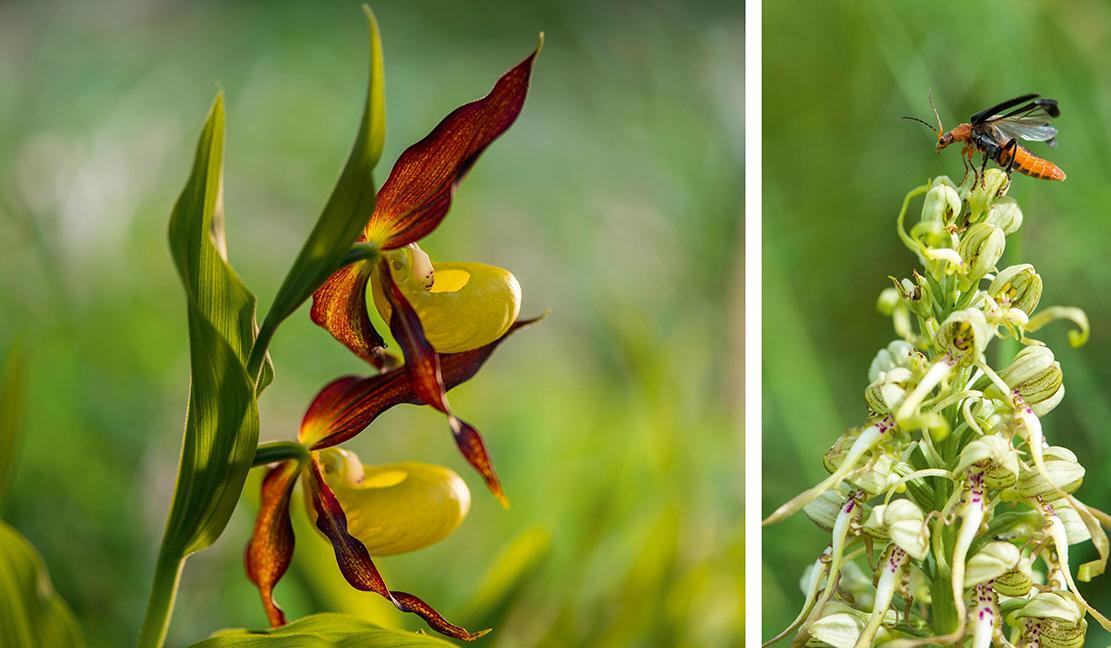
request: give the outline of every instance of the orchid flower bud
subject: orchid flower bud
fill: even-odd
[[[996,541],[987,544],[968,560],[964,579],[964,587],[968,588],[997,579],[1017,567],[1021,557],[1019,549],[1011,543]]]
[[[1006,173],[999,169],[989,168],[983,175],[980,182],[975,183],[969,195],[968,200],[970,210],[969,223],[975,223],[980,221],[996,200],[1004,196],[1009,188],[1009,179]]]
[[[847,478],[846,481],[870,496],[878,495],[884,492],[899,480],[900,476],[896,470],[896,460],[890,453],[879,453],[865,470],[861,470]]]
[[[985,222],[989,223],[998,227],[1008,236],[1018,231],[1023,223],[1023,214],[1017,203],[1012,197],[1007,196],[996,199],[988,212]]]
[[[844,503],[844,496],[834,488],[826,491],[803,507],[804,514],[819,527],[827,531],[831,531]]]
[[[1064,448],[1054,446],[1046,449],[1042,453],[1043,457],[1044,471],[1034,468],[1022,471],[1014,488],[1016,492],[1025,497],[1052,497],[1059,490],[1069,493],[1075,492],[1081,485],[1085,472],[1084,467],[1080,465],[1072,452]]]
[[[930,533],[921,508],[909,499],[898,499],[887,504],[874,507],[863,525],[864,530],[875,537],[889,540],[912,557],[919,560],[924,559],[928,551]]]
[[[957,248],[958,253],[964,261],[965,281],[971,285],[993,270],[1004,253],[1006,242],[1006,237],[1002,230],[994,225],[987,223],[978,223],[973,225],[966,231]]]
[[[1035,345],[1023,348],[1016,356],[1009,366],[999,372],[999,376],[1020,396],[1025,404],[1031,408],[1036,415],[1043,416],[1057,406],[1064,396],[1063,375],[1060,364],[1054,360],[1054,355],[1048,347]],[[1003,400],[1012,396],[999,394],[998,388],[992,387],[987,392],[989,396]]]
[[[881,373],[897,368],[918,369],[925,360],[921,353],[916,350],[911,344],[903,340],[893,340],[884,348],[877,352],[868,370],[868,380],[874,383]]]
[[[1078,648],[1083,645],[1087,625],[1083,618],[1082,608],[1068,592],[1041,592],[1030,598],[1022,608],[1011,615],[1014,620],[1022,622],[1021,645],[1026,646],[1035,645],[1043,648],[1051,646],[1055,648]]]
[[[353,452],[331,447],[320,454],[325,480],[339,501],[347,517],[347,531],[363,543],[371,555],[392,555],[416,550],[436,543],[450,535],[461,523],[469,511],[470,493],[464,481],[453,470],[432,464],[408,462],[372,466],[362,464]],[[306,508],[315,525],[316,512],[310,502]]]
[[[932,187],[925,195],[921,212],[921,222],[937,222],[947,225],[952,224],[960,214],[962,209],[962,202],[956,189],[948,184],[935,180]]]
[[[973,308],[952,312],[939,327],[934,339],[937,346],[942,349],[960,366],[968,366],[979,360],[991,337],[991,330],[981,310]]]
[[[1033,588],[1032,563],[1032,558],[1020,557],[1018,564],[1012,569],[996,578],[994,582],[994,588],[1001,595],[1012,597],[1024,596]]]
[[[900,299],[900,292],[895,288],[886,288],[880,292],[876,302],[876,309],[878,313],[886,317],[890,317],[899,305]]]
[[[998,435],[992,434],[976,439],[966,445],[953,472],[959,475],[974,465],[988,462],[984,472],[985,486],[998,489],[1011,486],[1016,482],[1019,474],[1019,460],[1017,451],[1008,440]]]
[[[1021,310],[1028,315],[1033,313],[1041,298],[1043,289],[1043,283],[1041,277],[1029,263],[1009,266],[1000,271],[989,286],[988,291],[994,300],[1001,305]]]
[[[438,353],[456,353],[475,349],[499,339],[516,320],[520,310],[521,290],[516,278],[508,271],[491,265],[469,262],[430,262],[426,254],[414,245],[387,254],[393,279],[416,311],[428,340]],[[393,310],[383,291],[379,281],[371,281],[373,302],[383,319],[389,322]]]
[[[814,622],[808,629],[811,638],[804,644],[807,648],[852,648],[859,643],[868,620],[868,615],[842,603],[834,601],[825,607],[822,617]],[[891,636],[885,625],[893,625],[897,617],[892,609],[880,620],[886,624],[881,625],[869,645],[878,644],[889,640]]]
[[[896,367],[879,374],[875,380],[865,390],[865,401],[871,410],[880,414],[887,414],[892,412],[903,399],[913,378],[913,374],[908,368]]]
[[[809,629],[810,639],[804,644],[805,648],[824,648],[833,647],[850,648],[856,644],[866,623],[861,613],[845,605],[846,610],[841,612],[828,613],[813,623]]]
[[[908,310],[916,315],[925,319],[932,317],[933,299],[929,284],[926,278],[915,270],[913,274],[913,280],[905,278],[898,280],[893,277],[894,287],[906,308]]]

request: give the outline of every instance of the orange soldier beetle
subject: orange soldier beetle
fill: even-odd
[[[962,143],[962,161],[966,179],[969,169],[976,171],[973,157],[976,150],[983,154],[983,161],[975,177],[982,181],[988,159],[993,160],[1010,175],[1013,169],[1035,178],[1062,181],[1066,178],[1065,172],[1051,162],[1035,155],[1018,143],[1018,139],[1047,142],[1053,148],[1056,144],[1057,129],[1048,122],[1048,118],[1054,118],[1060,115],[1057,100],[1041,98],[1039,94],[1027,94],[1001,103],[972,115],[967,123],[963,123],[946,132],[931,98],[930,103],[937,119],[937,128],[915,117],[904,117],[924,124],[936,133],[938,138],[936,149],[939,153],[949,145],[958,142]]]

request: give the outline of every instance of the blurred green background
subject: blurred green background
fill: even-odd
[[[763,276],[764,383],[763,504],[767,512],[825,475],[820,456],[846,427],[862,422],[867,369],[876,351],[894,337],[890,322],[875,313],[874,302],[891,275],[907,276],[915,261],[895,237],[895,218],[905,193],[933,175],[948,174],[958,181],[963,171],[957,150],[933,153],[934,136],[920,125],[898,119],[907,114],[933,121],[926,96],[930,89],[947,129],[995,103],[1030,91],[1060,99],[1059,147],[1031,146],[1067,171],[1067,182],[1057,185],[1016,175],[1011,191],[1027,216],[1017,245],[1010,239],[1005,262],[1032,262],[1045,279],[1044,304],[1071,304],[1085,308],[1094,326],[1090,343],[1081,349],[1068,348],[1064,323],[1048,328],[1044,336],[1063,366],[1067,392],[1063,403],[1045,419],[1048,439],[1074,449],[1089,472],[1078,495],[1103,511],[1111,507],[1111,407],[1106,395],[1111,385],[1111,266],[1107,262],[1111,165],[1111,79],[1111,3],[1085,1],[1070,3],[951,2],[869,2],[765,3],[763,42],[764,257]],[[771,636],[794,618],[803,600],[798,584],[802,571],[824,549],[829,537],[801,515],[763,532],[764,636]],[[1080,586],[1097,608],[1111,612],[1111,577]],[[1095,555],[1089,543],[1075,548],[1074,565]],[[1109,638],[1092,622],[1088,641],[1104,646]]]
[[[483,645],[722,646],[739,644],[741,620],[740,409],[741,7],[733,2],[432,2],[376,3],[386,56],[388,134],[379,182],[401,150],[427,133],[450,109],[485,93],[498,76],[530,52],[541,29],[548,36],[522,118],[483,158],[460,188],[451,214],[424,247],[437,260],[481,260],[513,269],[525,290],[524,315],[552,309],[552,317],[504,345],[477,379],[451,393],[454,408],[484,432],[514,506],[503,512],[457,454],[442,416],[428,409],[397,408],[348,445],[370,463],[413,459],[449,465],[465,477],[475,497],[471,515],[456,534],[428,550],[378,561],[390,585],[417,593],[459,624],[496,627]],[[182,3],[117,0],[104,3],[8,2],[0,9],[0,342],[26,330],[31,348],[28,431],[6,519],[43,553],[57,589],[74,609],[91,646],[131,645],[137,636],[176,470],[188,377],[184,300],[165,243],[169,211],[187,175],[201,121],[218,87],[228,94],[226,208],[230,259],[265,308],[323,205],[352,141],[365,86],[366,26],[357,3]],[[220,628],[265,625],[262,608],[242,569],[242,551],[253,523],[256,474],[221,540],[186,564],[168,646],[195,641]],[[292,439],[306,404],[329,379],[368,368],[309,322],[304,308],[279,330],[272,348],[278,378],[262,399],[262,439]],[[421,628],[376,597],[345,588],[327,548],[301,524],[293,567],[276,591],[292,618],[324,609],[357,613],[394,627]]]

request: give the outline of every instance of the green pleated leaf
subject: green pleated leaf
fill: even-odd
[[[233,630],[220,631],[207,640],[194,644],[190,648],[227,648],[245,646],[256,646],[261,648],[294,646],[308,648],[328,647],[347,648],[447,648],[454,645],[446,641],[428,635],[384,628],[356,617],[334,613],[323,613],[305,617],[278,628],[263,631]]]
[[[26,378],[25,353],[22,345],[18,342],[12,345],[0,370],[0,514],[4,509],[8,492],[14,479],[17,457],[21,438],[25,400]]]
[[[78,625],[68,606],[54,590],[41,557],[32,545],[11,527],[0,521],[0,646],[45,646],[64,648],[84,645]]]
[[[210,545],[222,532],[238,500],[255,451],[259,427],[253,380],[249,379],[245,366],[255,335],[255,300],[228,263],[224,230],[223,189],[224,103],[222,94],[216,97],[201,133],[191,177],[176,204],[170,220],[169,235],[171,252],[185,291],[190,345],[191,379],[181,456],[175,493],[160,552],[148,614],[141,641],[142,645],[160,645],[168,622],[177,576],[185,557]]]
[[[382,53],[378,25],[372,11],[364,4],[363,9],[368,21],[370,52],[369,77],[364,110],[354,145],[338,181],[316,224],[284,280],[262,325],[259,336],[259,347],[253,354],[251,367],[255,368],[278,325],[297,309],[344,262],[356,238],[369,219],[375,205],[375,189],[372,173],[382,153],[385,132],[384,77]],[[365,258],[376,255],[376,251],[363,248],[354,258]],[[259,393],[266,383],[260,381]]]

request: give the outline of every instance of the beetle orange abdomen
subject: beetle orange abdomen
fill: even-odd
[[[1024,174],[1035,178],[1059,181],[1065,180],[1066,174],[1054,164],[1031,153],[1019,145],[1014,152],[1014,168]],[[1010,155],[1001,153],[999,163],[1006,168],[1010,163]]]

